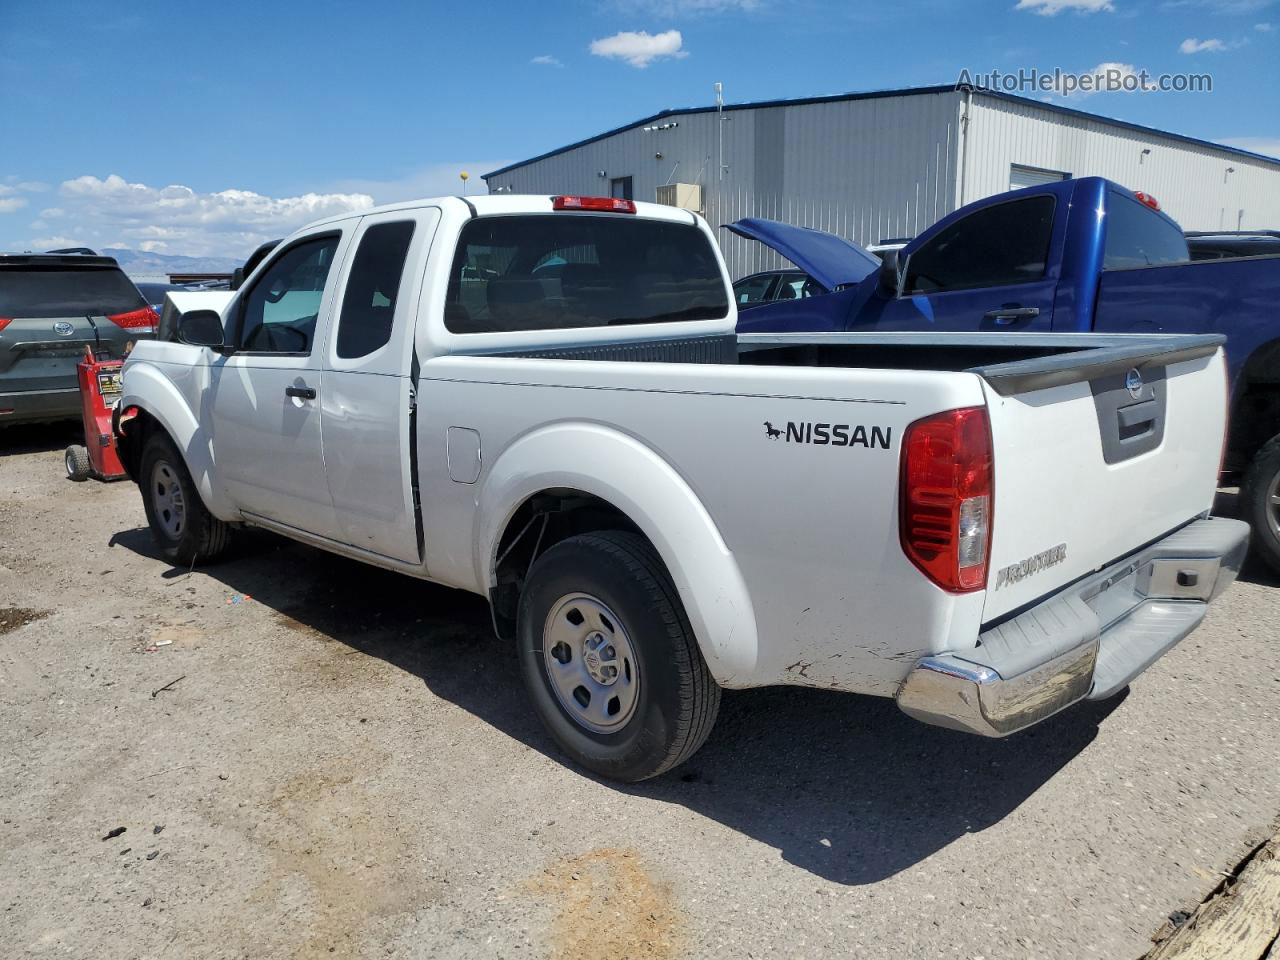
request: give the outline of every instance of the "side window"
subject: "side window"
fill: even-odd
[[[736,282],[733,287],[736,302],[741,304],[761,302],[766,299],[770,286],[774,279],[774,274],[762,274],[744,278]]]
[[[1186,239],[1180,230],[1155,211],[1128,197],[1110,191],[1106,221],[1106,235],[1103,270],[1129,269],[1159,264],[1185,262],[1190,259]]]
[[[1056,200],[1051,194],[989,206],[965,217],[943,230],[910,256],[904,290],[909,294],[926,294],[936,292],[1018,284],[1036,281],[1044,277],[1052,232]]]
[[[245,298],[241,320],[240,349],[253,352],[308,354],[312,347],[318,314],[325,285],[339,242],[339,235],[332,234],[303,241],[291,246],[272,262]]]
[[[414,230],[412,221],[376,224],[365,231],[358,248],[348,278],[340,316],[336,341],[336,356],[345,359],[360,358],[372,353],[390,341],[396,304],[408,251]]]

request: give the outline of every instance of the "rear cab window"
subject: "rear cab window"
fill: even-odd
[[[729,314],[729,295],[718,261],[706,235],[694,225],[622,215],[590,215],[557,213],[483,217],[469,221],[461,231],[446,296],[445,327],[452,333],[511,332],[718,319]]]
[[[57,264],[43,265],[0,266],[0,316],[33,319],[116,315],[142,309],[148,306],[137,288],[119,268]]]
[[[1136,200],[1111,190],[1108,197],[1108,205],[1103,270],[1132,269],[1155,265],[1187,262],[1190,258],[1187,241],[1181,230],[1165,217]]]

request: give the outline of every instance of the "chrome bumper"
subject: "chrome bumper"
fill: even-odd
[[[1109,698],[1198,626],[1213,599],[1235,580],[1248,548],[1249,528],[1243,521],[1215,518],[1196,521],[1142,550],[1074,584],[1018,616],[982,633],[975,649],[930,656],[916,663],[895,698],[902,711],[923,722],[997,738],[1022,730],[1082,700]]]

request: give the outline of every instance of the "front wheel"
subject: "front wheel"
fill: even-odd
[[[692,756],[709,735],[719,708],[720,692],[703,659],[676,590],[659,557],[646,540],[634,534],[612,531],[575,536],[550,548],[534,563],[518,608],[518,637],[521,672],[536,711],[553,738],[577,763],[603,776],[633,782],[659,775]]]
[[[1252,540],[1256,553],[1275,571],[1280,574],[1280,436],[1276,436],[1262,447],[1253,459],[1241,487],[1242,519],[1248,520],[1253,532]]]
[[[211,515],[204,505],[182,458],[168,437],[155,432],[147,441],[141,457],[138,480],[150,529],[164,559],[175,565],[194,566],[197,562],[212,560],[225,549],[229,539],[230,526]]]

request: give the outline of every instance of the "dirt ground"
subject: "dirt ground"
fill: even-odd
[[[492,637],[481,600],[342,560],[262,533],[240,536],[229,560],[202,571],[173,570],[154,554],[134,487],[63,480],[61,451],[71,432],[14,428],[0,439],[0,955],[95,958],[544,957],[568,960],[781,957],[1137,958],[1172,910],[1189,909],[1272,827],[1280,810],[1280,685],[1276,580],[1252,567],[1197,631],[1115,702],[1078,708],[1009,741],[988,741],[914,724],[887,701],[796,689],[728,693],[712,739],[689,765],[651,783],[627,788],[593,779],[563,761],[525,704],[512,651]]]

